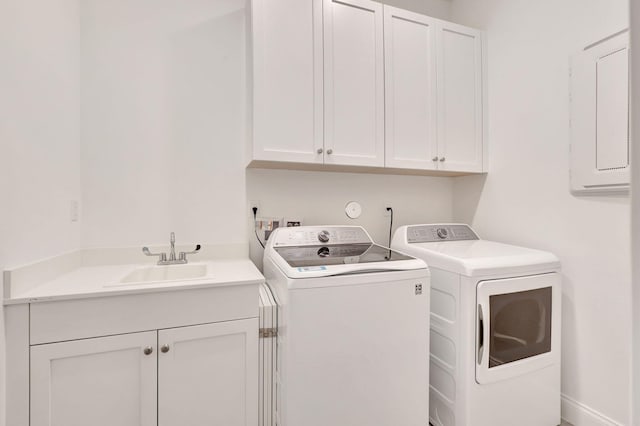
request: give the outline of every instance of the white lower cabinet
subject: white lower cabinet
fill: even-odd
[[[157,424],[157,359],[155,351],[149,355],[144,355],[145,348],[155,348],[157,343],[157,333],[154,331],[31,346],[31,426],[153,426]]]
[[[211,425],[238,426],[257,425],[258,359],[258,342],[257,337],[258,319],[250,319],[163,330],[158,331],[159,358],[158,373],[158,425],[163,426],[194,426]]]
[[[258,287],[260,281],[237,285],[213,287],[33,303],[29,306],[11,306],[8,319],[11,339],[9,392],[15,396],[8,423],[12,426],[258,426]],[[17,362],[29,358],[29,364]]]
[[[31,346],[31,426],[200,426],[204,425],[257,426],[258,344],[257,340],[258,318],[232,321],[46,344]]]

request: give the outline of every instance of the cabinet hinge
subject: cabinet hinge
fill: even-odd
[[[259,331],[259,337],[262,338],[269,338],[276,337],[277,335],[277,328],[260,328]]]

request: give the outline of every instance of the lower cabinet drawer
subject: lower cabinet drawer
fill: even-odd
[[[30,307],[30,345],[38,344],[167,328],[231,320],[258,317],[258,284],[245,285],[130,295],[34,303]]]

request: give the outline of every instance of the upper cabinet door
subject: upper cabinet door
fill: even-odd
[[[384,166],[384,98],[383,23],[382,4],[366,0],[324,0],[324,58],[325,164],[359,165],[368,166]]]
[[[315,163],[323,163],[322,59],[322,0],[307,1],[295,0],[252,0],[253,105],[253,160],[264,160]]]
[[[482,32],[470,28],[446,22],[440,21],[437,32],[438,96],[438,132],[439,170],[466,172],[483,172],[483,97]]]
[[[436,133],[436,30],[434,26],[437,21],[426,16],[384,5],[385,80],[385,167],[433,170],[437,168],[438,160]]]

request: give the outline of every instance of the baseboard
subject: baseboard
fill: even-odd
[[[573,399],[563,394],[562,393],[561,402],[561,412],[563,421],[567,422],[574,426],[624,426],[624,425]]]

